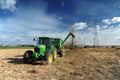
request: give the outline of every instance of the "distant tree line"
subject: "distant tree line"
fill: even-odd
[[[12,49],[16,48],[14,49],[18,48],[16,49],[22,48],[20,49],[29,48],[33,48],[35,46],[33,45],[18,45],[14,46],[8,45],[4,46],[0,45],[0,49]]]
[[[34,47],[34,45],[17,45],[17,47]]]

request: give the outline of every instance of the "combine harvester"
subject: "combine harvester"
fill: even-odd
[[[58,54],[61,58],[63,55],[62,49],[61,49],[64,44],[69,37],[70,35],[74,38],[76,37],[70,32],[67,37],[63,40],[62,40],[59,38],[54,38],[44,37],[40,37],[34,38],[35,43],[36,41],[36,46],[34,48],[34,53],[32,50],[28,50],[24,53],[23,58],[24,63],[30,64],[35,62],[38,61],[44,60],[45,61],[49,64],[53,62],[57,57]]]

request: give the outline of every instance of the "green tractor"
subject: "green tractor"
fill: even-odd
[[[23,58],[24,63],[30,64],[35,62],[38,61],[42,60],[47,61],[48,64],[52,63],[52,61],[54,61],[57,57],[58,54],[61,58],[63,55],[63,53],[61,48],[64,44],[67,39],[68,39],[70,35],[74,38],[75,36],[70,32],[67,37],[63,40],[59,39],[61,38],[56,38],[42,37],[38,37],[34,38],[34,40],[36,43],[35,47],[34,48],[34,53],[32,50],[28,50],[24,53]]]

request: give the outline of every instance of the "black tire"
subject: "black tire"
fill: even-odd
[[[64,51],[60,50],[59,55],[61,57],[63,57],[63,52]]]
[[[47,64],[51,64],[53,61],[53,54],[51,52],[47,52],[45,55],[45,61],[47,61]]]
[[[30,64],[34,62],[33,53],[33,51],[29,50],[25,52],[23,56],[23,59],[24,63]]]
[[[58,48],[57,53],[61,58],[63,55],[63,53],[61,49],[59,49]]]

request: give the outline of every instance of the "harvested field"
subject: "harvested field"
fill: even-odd
[[[22,58],[22,57],[24,53],[27,49],[1,49],[0,52],[0,80],[120,80],[120,49],[110,48],[84,48],[82,49],[64,50],[64,55],[62,58],[58,57],[53,63],[48,65],[44,64],[41,64],[40,62],[34,63],[36,64],[24,64]]]

